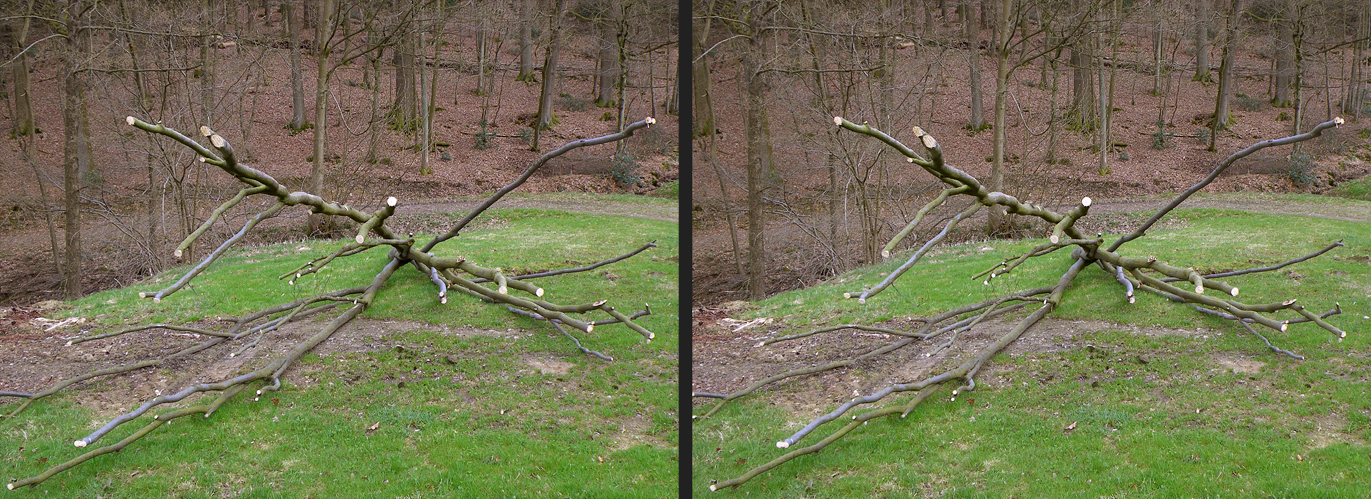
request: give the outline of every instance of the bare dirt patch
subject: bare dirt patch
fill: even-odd
[[[760,347],[755,346],[762,340],[773,337],[786,328],[779,324],[734,333],[728,325],[733,324],[722,309],[697,308],[694,315],[693,346],[694,359],[692,389],[699,392],[729,393],[771,376],[790,370],[815,366],[853,357],[888,344],[898,339],[890,335],[860,331],[832,332]],[[763,389],[768,399],[794,413],[810,415],[852,398],[855,393],[866,395],[890,384],[917,381],[938,370],[953,367],[1010,330],[1018,321],[1014,319],[994,319],[956,337],[948,348],[936,348],[948,342],[945,337],[913,343],[902,349],[848,367],[791,379]],[[1119,324],[1103,321],[1064,320],[1048,317],[1006,348],[1003,354],[1013,356],[1058,352],[1090,347],[1090,333],[1102,331],[1122,331],[1151,336],[1202,336],[1210,333],[1204,330],[1184,330]],[[991,360],[976,378],[979,386],[993,386],[1001,379],[1002,367]],[[913,329],[917,323],[883,323],[893,329]],[[712,400],[697,398],[696,404],[713,404]]]
[[[1212,356],[1214,361],[1218,366],[1231,370],[1233,373],[1254,375],[1260,373],[1266,363],[1242,357],[1224,354]]]
[[[161,330],[140,331],[107,339],[67,345],[70,340],[96,332],[111,331],[113,327],[92,328],[84,323],[46,329],[40,316],[9,329],[0,330],[0,349],[6,351],[6,358],[0,364],[0,391],[37,393],[60,381],[86,373],[168,355],[202,341],[202,337],[192,333]],[[267,335],[255,346],[235,355],[248,341],[226,342],[195,355],[148,368],[79,383],[64,390],[75,394],[74,401],[96,413],[98,417],[111,417],[127,410],[137,402],[197,383],[212,382],[248,372],[279,356],[318,330],[320,324],[313,320],[287,325]],[[436,332],[443,335],[516,337],[524,335],[523,331],[458,328],[416,322],[357,318],[312,351],[319,356],[372,351],[394,348],[405,349],[406,345],[393,339],[397,332],[420,330]],[[22,309],[0,309],[0,324],[7,324],[12,316],[29,314]],[[229,321],[203,321],[192,325],[209,329],[225,329]],[[288,377],[298,368],[293,368],[284,375]]]

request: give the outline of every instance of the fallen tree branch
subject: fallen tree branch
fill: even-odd
[[[657,245],[651,242],[629,253],[584,267],[512,277],[498,267],[481,266],[462,257],[435,256],[433,248],[454,236],[506,194],[518,187],[548,161],[577,148],[623,140],[655,122],[651,117],[628,125],[618,133],[568,143],[540,157],[517,179],[487,199],[447,231],[415,249],[415,239],[398,237],[385,223],[395,212],[399,200],[389,196],[381,207],[370,214],[307,192],[290,191],[270,175],[238,162],[231,143],[208,127],[199,128],[212,149],[169,127],[128,117],[126,123],[144,131],[168,137],[192,149],[202,161],[220,168],[247,186],[212,212],[207,220],[176,249],[177,257],[227,211],[251,196],[266,196],[274,202],[171,285],[154,293],[139,293],[157,304],[191,283],[258,224],[289,207],[306,206],[311,212],[351,219],[360,225],[353,242],[325,256],[314,259],[279,277],[294,285],[298,279],[314,274],[337,259],[356,255],[376,247],[389,247],[387,262],[366,285],[326,292],[257,310],[237,318],[227,330],[219,331],[194,326],[166,324],[145,325],[70,340],[69,345],[155,329],[190,332],[211,337],[167,355],[85,373],[58,382],[38,393],[0,392],[0,396],[23,398],[5,417],[14,417],[34,402],[75,384],[97,378],[166,364],[251,335],[231,356],[243,353],[286,324],[342,308],[328,322],[289,349],[244,374],[187,386],[169,395],[161,395],[142,401],[138,407],[116,417],[73,444],[83,448],[125,424],[147,420],[142,428],[114,444],[94,449],[36,475],[7,484],[10,489],[41,483],[57,474],[106,453],[119,451],[173,419],[195,414],[212,415],[219,407],[252,385],[260,384],[255,396],[281,388],[281,377],[296,360],[326,340],[369,307],[400,266],[412,264],[439,289],[440,302],[445,303],[449,286],[486,302],[501,304],[513,312],[547,321],[585,353],[609,360],[613,358],[581,346],[580,341],[562,328],[563,323],[589,333],[597,325],[620,324],[650,340],[656,335],[633,321],[651,312],[648,307],[629,316],[619,312],[604,299],[576,305],[561,305],[544,299],[545,290],[524,280],[585,271],[627,259]],[[198,401],[200,393],[211,398],[209,403],[178,408],[146,418],[148,413],[162,406]],[[601,314],[606,318],[592,321],[573,318],[567,314]],[[531,294],[535,299],[512,296],[511,290]],[[494,290],[484,285],[488,282],[496,283]]]
[[[758,347],[844,329],[873,331],[903,337],[896,341],[837,361],[791,370],[763,379],[730,393],[699,391],[692,395],[719,401],[699,418],[710,417],[727,403],[783,380],[851,366],[865,360],[890,353],[923,340],[951,332],[946,342],[925,349],[926,357],[953,346],[956,336],[991,316],[1037,303],[1041,304],[1006,333],[960,360],[960,364],[913,382],[892,384],[865,395],[859,394],[775,444],[785,450],[828,423],[834,422],[863,406],[883,402],[900,393],[917,392],[913,398],[850,417],[848,423],[814,445],[790,451],[735,478],[711,484],[711,491],[736,486],[800,456],[818,452],[872,419],[894,415],[903,417],[944,385],[961,383],[950,391],[952,401],[960,393],[976,389],[975,376],[985,363],[1027,332],[1055,309],[1076,277],[1090,264],[1095,264],[1124,288],[1128,303],[1134,303],[1134,290],[1143,289],[1173,301],[1189,304],[1201,312],[1232,320],[1259,337],[1273,352],[1301,359],[1297,354],[1276,347],[1249,325],[1257,324],[1284,332],[1290,324],[1309,322],[1334,334],[1341,341],[1347,334],[1323,319],[1340,311],[1340,307],[1320,316],[1308,311],[1294,299],[1255,305],[1236,301],[1240,290],[1220,278],[1274,270],[1321,255],[1342,243],[1335,243],[1320,251],[1278,265],[1205,276],[1190,268],[1170,264],[1153,257],[1133,257],[1116,253],[1121,246],[1145,235],[1148,229],[1193,194],[1208,185],[1237,160],[1263,148],[1306,141],[1343,122],[1340,118],[1319,124],[1306,133],[1257,143],[1233,154],[1218,163],[1209,176],[1175,198],[1133,232],[1118,239],[1105,249],[1101,238],[1086,238],[1075,225],[1088,215],[1092,200],[1086,196],[1071,212],[1059,213],[986,188],[974,177],[945,163],[939,142],[917,126],[912,129],[923,150],[919,153],[877,128],[834,117],[835,126],[882,141],[946,185],[885,248],[884,256],[908,235],[927,212],[957,196],[973,197],[973,203],[955,216],[906,261],[877,284],[859,293],[845,292],[843,298],[857,298],[862,305],[894,283],[959,222],[981,208],[1002,206],[1007,213],[1036,218],[1053,226],[1048,241],[1012,259],[1008,258],[973,278],[985,276],[985,283],[1033,258],[1045,256],[1070,246],[1072,263],[1053,286],[1003,295],[927,318],[922,328],[912,334],[882,327],[851,324],[823,327],[758,343]],[[1271,315],[1291,311],[1299,317],[1277,321]],[[957,322],[949,327],[939,325],[955,318]],[[1185,281],[1189,289],[1171,284]],[[1206,290],[1218,291],[1220,296],[1205,294]],[[1008,307],[1000,307],[1012,301],[1022,302]]]

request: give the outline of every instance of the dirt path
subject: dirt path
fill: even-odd
[[[1218,194],[1193,197],[1181,204],[1179,209],[1193,209],[1197,208],[1233,210],[1268,214],[1305,216],[1359,222],[1371,223],[1371,212],[1364,204],[1350,203],[1321,203],[1305,202],[1265,195],[1249,194]],[[1173,198],[1169,197],[1163,198],[1159,197],[1154,199],[1113,199],[1099,200],[1091,206],[1090,213],[1109,212],[1131,212],[1148,210],[1155,211],[1165,206]]]
[[[11,230],[0,233],[0,282],[8,283],[0,292],[0,305],[22,305],[59,297],[60,275],[50,271],[47,233],[40,226],[23,230]],[[678,222],[678,209],[675,205],[621,200],[615,197],[580,194],[550,194],[534,195],[514,193],[494,205],[492,209],[542,209],[594,215],[619,216]],[[86,251],[89,261],[86,266],[85,291],[89,293],[126,285],[140,277],[131,275],[126,261],[120,261],[119,253],[100,246],[100,241],[120,239],[117,228],[101,224],[93,224],[83,229],[83,236],[88,241]],[[450,217],[436,215],[473,210],[483,199],[465,200],[425,200],[400,203],[396,216],[387,223],[400,233],[433,233],[445,231],[452,222]],[[278,236],[298,237],[298,232],[292,228],[302,226],[306,212],[302,210],[288,210],[282,215],[261,224],[258,233],[268,229]],[[267,244],[280,241],[269,239],[254,239],[254,234],[241,244]],[[143,221],[127,221],[128,227],[142,227]],[[368,211],[375,207],[358,207]]]
[[[560,199],[544,197],[522,197],[505,198],[493,205],[492,209],[535,209],[550,210],[597,215],[620,216],[678,222],[679,209],[675,206],[640,203],[628,203],[615,200],[586,196],[580,196],[569,199]],[[469,201],[425,201],[403,204],[397,207],[397,215],[422,213],[447,213],[473,210],[484,200],[471,200]]]

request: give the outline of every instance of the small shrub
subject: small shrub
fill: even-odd
[[[1239,94],[1234,102],[1236,108],[1242,111],[1259,111],[1263,109],[1267,106],[1267,102],[1260,99],[1256,99],[1242,94]]]
[[[1285,112],[1280,112],[1276,119],[1278,121],[1289,121],[1292,119],[1289,114]]]
[[[578,112],[583,111],[589,106],[589,101],[585,99],[576,97],[570,94],[564,93],[560,93],[557,100],[558,107],[568,111]]]
[[[476,133],[474,148],[478,150],[484,150],[492,147],[495,145],[493,141],[496,133],[489,131],[487,122],[484,120],[479,121],[480,131]]]
[[[1313,184],[1316,179],[1312,169],[1313,163],[1312,164],[1313,157],[1309,154],[1300,152],[1292,154],[1287,165],[1286,174],[1296,186],[1305,187]]]
[[[527,144],[531,144],[533,136],[533,132],[532,128],[520,128],[517,134],[518,138]]]
[[[1203,143],[1208,143],[1210,139],[1211,130],[1208,128],[1198,128],[1192,136],[1197,139],[1198,142]]]
[[[609,112],[605,112],[600,118],[601,121],[612,121],[614,120],[614,116],[613,114]]]
[[[616,183],[622,187],[629,187],[637,184],[638,176],[636,170],[636,164],[637,158],[630,154],[626,153],[618,153],[613,156],[610,167],[610,176]]]
[[[1152,148],[1158,150],[1162,150],[1170,147],[1170,140],[1174,135],[1161,129],[1160,129],[1152,135],[1153,141]]]

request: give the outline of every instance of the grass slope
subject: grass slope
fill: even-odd
[[[607,297],[623,311],[650,302],[654,313],[638,322],[658,335],[650,345],[622,326],[605,326],[582,338],[582,344],[615,357],[613,364],[585,356],[547,326],[457,294],[440,306],[429,283],[408,267],[393,277],[364,318],[421,320],[435,327],[395,333],[385,343],[403,347],[324,356],[308,355],[283,378],[283,389],[256,403],[242,395],[208,418],[184,418],[164,427],[117,454],[100,457],[14,497],[37,494],[76,497],[669,497],[677,490],[677,225],[669,222],[532,210],[495,210],[490,217],[439,249],[514,273],[582,265],[621,254],[653,239],[660,246],[626,261],[585,273],[539,280],[550,300],[574,304]],[[185,321],[229,316],[322,291],[366,283],[384,263],[384,249],[336,261],[326,271],[290,286],[275,277],[341,245],[329,240],[237,250],[196,280],[197,285],[156,305],[133,296],[139,291],[158,289],[179,276],[171,271],[152,282],[91,296],[75,303],[69,314],[96,317],[110,329],[124,322]],[[84,387],[36,404],[14,421],[0,422],[0,467],[5,478],[29,476],[78,454],[70,442],[101,423],[74,401]],[[441,333],[443,325],[517,331],[507,335],[452,336]],[[527,358],[550,359],[567,367],[564,375],[530,368]],[[127,427],[105,438],[111,443],[134,430]]]
[[[1371,487],[1371,337],[1371,227],[1364,223],[1212,210],[1185,210],[1175,213],[1169,227],[1126,246],[1127,251],[1210,272],[1272,264],[1309,253],[1341,238],[1348,246],[1277,272],[1231,278],[1245,303],[1265,303],[1297,296],[1307,308],[1321,312],[1340,302],[1344,313],[1330,319],[1349,334],[1342,344],[1322,329],[1299,324],[1285,334],[1269,334],[1273,342],[1307,356],[1305,362],[1274,354],[1239,327],[1141,292],[1135,305],[1128,305],[1118,284],[1093,267],[1079,277],[1053,316],[1069,319],[1098,319],[1188,333],[1136,336],[1130,326],[1076,332],[1088,345],[1057,352],[997,356],[998,375],[978,380],[977,390],[950,403],[944,391],[903,419],[878,419],[816,455],[804,456],[721,495],[745,493],[749,497],[1362,497]],[[967,278],[1042,241],[964,244],[939,250],[903,278],[904,283],[862,306],[835,296],[876,282],[900,260],[858,270],[827,284],[765,300],[751,315],[783,318],[791,333],[809,329],[810,324],[867,323],[923,314],[1054,281],[1070,263],[1064,254],[1037,259],[987,286]],[[710,479],[732,478],[783,453],[772,444],[819,414],[791,414],[767,403],[765,390],[694,424],[694,491],[707,496]],[[800,444],[814,443],[833,430],[820,430]]]

